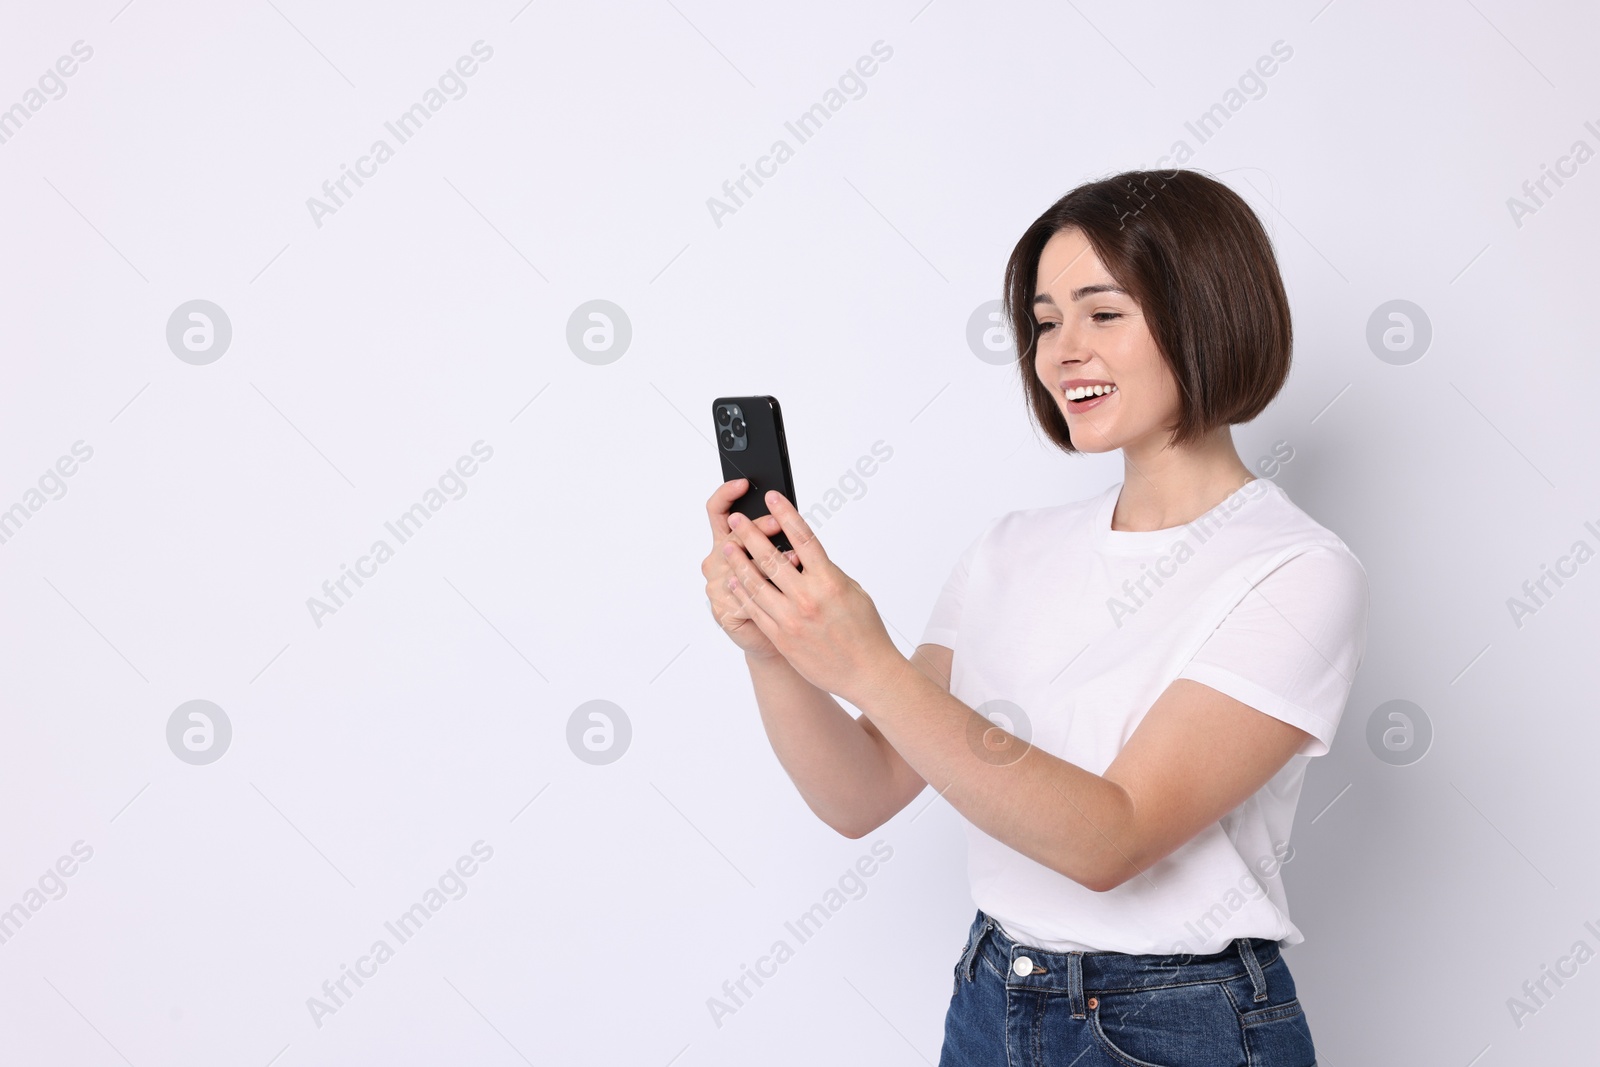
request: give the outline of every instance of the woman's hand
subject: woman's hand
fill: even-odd
[[[729,514],[733,502],[746,492],[747,481],[741,478],[723,483],[707,501],[707,510],[713,534],[713,549],[702,563],[702,573],[707,578],[706,594],[718,623],[734,642],[749,656],[779,658],[781,654],[750,617],[738,596],[728,589],[727,582],[734,574],[720,547],[730,538]],[[769,514],[757,520],[756,526],[768,535],[775,535],[781,530],[777,520]],[[796,559],[792,551],[788,557]]]
[[[907,662],[894,645],[870,597],[859,584],[833,564],[795,507],[777,491],[767,493],[766,504],[797,554],[805,571],[798,571],[789,558],[774,547],[764,530],[736,514],[731,517],[730,534],[718,548],[733,570],[730,589],[747,616],[794,669],[814,685],[861,706],[854,697],[867,694],[878,685],[883,673]]]

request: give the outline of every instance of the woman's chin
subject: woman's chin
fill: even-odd
[[[1119,447],[1115,434],[1095,424],[1092,420],[1079,416],[1075,416],[1067,420],[1068,429],[1074,446],[1078,451],[1086,453],[1099,453],[1112,451]]]

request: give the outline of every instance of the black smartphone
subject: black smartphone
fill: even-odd
[[[798,508],[779,401],[773,396],[718,397],[712,404],[724,482],[743,477],[749,479],[747,490],[730,508],[753,520],[771,513],[765,502],[765,492],[776,489]],[[793,550],[784,532],[780,531],[769,539],[781,552]]]

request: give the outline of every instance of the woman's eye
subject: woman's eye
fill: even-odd
[[[1037,323],[1037,328],[1040,333],[1044,333],[1048,332],[1053,328],[1059,325],[1058,323],[1051,322]]]
[[[1112,312],[1100,312],[1090,316],[1097,321],[1102,321],[1100,316],[1105,316],[1112,318],[1121,317],[1120,313]]]

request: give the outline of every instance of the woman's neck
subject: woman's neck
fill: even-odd
[[[1199,446],[1181,451],[1165,448],[1137,457],[1124,450],[1125,471],[1122,487],[1112,517],[1112,530],[1147,531],[1181,526],[1206,513],[1257,476],[1239,458],[1226,425]]]

